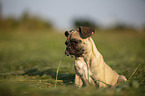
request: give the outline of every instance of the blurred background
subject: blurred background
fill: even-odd
[[[71,1],[65,0],[60,1],[54,0],[45,0],[39,1],[31,0],[27,1],[13,0],[1,0],[0,5],[0,10],[1,28],[8,28],[12,27],[19,28],[28,28],[32,29],[39,28],[54,28],[66,30],[70,28],[72,28],[82,24],[82,23],[86,25],[86,26],[91,25],[95,26],[98,28],[131,28],[139,30],[143,30],[145,26],[145,1],[143,0],[128,0],[124,1],[118,0],[119,1],[113,0],[108,0],[110,1],[102,0],[91,1],[87,0],[83,1],[84,0],[75,0]]]
[[[32,96],[53,95],[58,95],[63,96],[67,94],[67,96],[73,94],[86,96],[87,95],[105,95],[109,96],[114,95],[143,95],[145,87],[145,46],[145,0],[0,0],[0,96],[21,96],[25,95]],[[118,73],[124,75],[129,80],[128,83],[117,85],[117,87],[112,88],[98,89],[86,87],[78,90],[77,89],[74,84],[74,77],[75,73],[74,68],[74,58],[64,56],[65,46],[64,41],[65,43],[66,38],[64,35],[64,31],[74,29],[75,29],[79,26],[90,26],[96,28],[96,33],[92,37],[99,51],[103,56],[106,63],[114,70]],[[56,85],[56,72],[58,65],[61,60],[61,65],[59,69],[58,79]],[[55,84],[57,88],[54,88]]]

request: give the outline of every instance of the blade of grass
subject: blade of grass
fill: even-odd
[[[65,56],[65,54],[61,59],[59,63],[56,71],[56,75],[55,86],[55,88],[57,84],[58,74],[60,67],[62,61]]]
[[[128,80],[130,80],[137,70],[139,68],[140,64],[135,68],[135,69],[132,74],[129,78]]]

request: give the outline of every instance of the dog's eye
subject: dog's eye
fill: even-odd
[[[73,39],[72,38],[71,43],[73,43],[77,44],[83,42],[81,40],[77,40]]]
[[[74,43],[79,43],[74,39],[73,39],[69,42]]]
[[[78,42],[79,41],[74,41],[72,42],[77,44]]]
[[[78,39],[78,43],[81,43],[83,41],[79,40]]]

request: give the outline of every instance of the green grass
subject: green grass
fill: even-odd
[[[120,84],[115,87],[111,88],[97,88],[92,86],[80,88],[76,88],[74,84],[74,58],[64,57],[63,59],[65,49],[65,45],[64,43],[66,39],[63,33],[53,31],[51,32],[46,32],[48,30],[43,30],[44,32],[23,32],[19,31],[13,32],[15,31],[0,31],[0,96],[14,96],[21,96],[26,95],[31,96],[50,95],[48,96],[59,95],[61,96],[66,95],[72,96],[77,95],[89,96],[87,95],[105,95],[109,96],[114,95],[143,95],[145,90],[145,70],[144,72],[145,66],[145,34],[143,33],[140,34],[135,32],[105,32],[101,31],[96,32],[94,36],[92,36],[98,49],[103,56],[107,64],[118,73],[125,75],[128,79],[132,74],[132,78],[128,82]],[[55,80],[56,72],[59,62],[63,57],[59,71],[57,85],[55,89]],[[140,65],[137,69],[137,67],[140,63]],[[133,74],[134,70],[136,72]]]

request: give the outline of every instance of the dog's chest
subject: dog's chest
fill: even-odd
[[[90,73],[88,66],[84,60],[84,58],[82,57],[78,58],[75,60],[75,69],[76,73],[80,76],[86,76],[88,73],[88,71],[91,76],[91,71]]]

